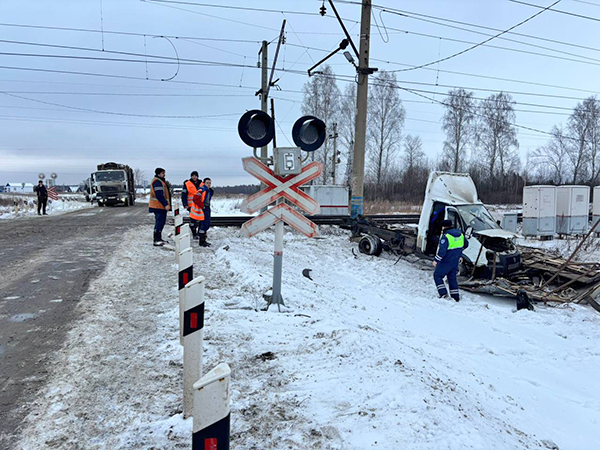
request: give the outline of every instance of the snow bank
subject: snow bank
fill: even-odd
[[[37,204],[33,202],[37,200],[35,196],[28,196],[4,194],[0,194],[0,220],[5,219],[12,219],[16,218],[29,217],[37,215]],[[59,214],[75,210],[93,207],[90,203],[85,201],[85,197],[78,195],[60,195],[59,200],[55,201],[48,199],[47,209],[47,213],[52,215]],[[16,200],[19,204],[19,209],[15,212],[14,203]]]
[[[588,307],[576,305],[515,312],[513,301],[465,293],[460,303],[437,300],[431,272],[402,260],[354,255],[346,232],[325,226],[323,238],[310,240],[287,231],[285,235],[283,290],[286,306],[283,313],[256,311],[265,305],[261,295],[271,285],[273,233],[266,232],[252,239],[241,238],[237,229],[210,229],[211,249],[195,248],[195,273],[206,275],[205,371],[224,361],[232,367],[232,447],[237,450],[318,449],[519,449],[526,448],[597,449],[600,395],[595,388],[600,364],[597,338],[600,333],[600,315]],[[24,425],[22,448],[166,449],[191,448],[191,420],[181,420],[182,351],[178,343],[178,316],[173,253],[149,246],[150,227],[142,227],[127,234],[121,252],[115,256],[78,305],[81,316],[54,364],[53,376]],[[312,281],[300,275],[303,268],[312,268]]]

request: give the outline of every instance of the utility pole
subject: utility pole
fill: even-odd
[[[373,72],[369,67],[369,52],[371,16],[371,0],[362,0],[361,28],[359,52],[357,102],[357,112],[355,126],[355,140],[353,164],[352,183],[351,214],[353,219],[363,214],[363,209],[365,153],[367,114],[368,92],[368,75]]]
[[[332,168],[332,184],[335,185],[336,183],[336,166],[338,161],[337,142],[338,133],[337,132],[337,123],[333,123],[332,128],[333,126],[333,131],[330,137],[333,141],[333,145]]]

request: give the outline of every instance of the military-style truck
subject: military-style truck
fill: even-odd
[[[98,164],[97,171],[91,174],[91,195],[97,202],[99,206],[122,204],[126,206],[131,206],[135,204],[135,192],[134,173],[130,166],[112,162],[108,162],[103,164]]]

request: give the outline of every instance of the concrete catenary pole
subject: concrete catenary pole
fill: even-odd
[[[364,176],[367,115],[368,91],[369,53],[371,14],[371,8],[372,4],[371,0],[362,0],[361,28],[359,52],[358,82],[357,97],[357,112],[355,126],[355,140],[353,164],[352,183],[351,214],[353,218],[363,214],[364,197]]]
[[[261,99],[261,110],[266,113],[268,113],[268,95],[267,97],[269,79],[268,74],[268,41],[262,41],[261,54],[262,58],[261,61],[261,65],[262,79],[260,101]],[[261,158],[263,163],[265,163],[268,156],[268,146],[261,147]]]

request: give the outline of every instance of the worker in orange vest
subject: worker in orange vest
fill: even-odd
[[[166,221],[167,211],[171,210],[171,198],[169,189],[165,177],[166,173],[164,168],[155,168],[155,176],[151,183],[151,188],[149,204],[149,211],[155,214],[154,239],[154,246],[164,246],[165,242],[162,238],[162,231]]]
[[[204,204],[207,192],[203,187],[194,194],[191,205],[190,212],[190,222],[195,221],[199,227],[205,219]],[[203,247],[208,246],[206,239],[206,231],[200,228],[197,234],[199,241],[199,245]]]
[[[202,188],[203,184],[201,180],[199,179],[199,175],[197,171],[192,171],[190,175],[190,179],[185,181],[183,184],[182,195],[182,202],[183,206],[190,214],[190,228],[192,232],[193,238],[198,238],[198,231],[200,224],[198,220],[192,217],[191,210],[192,208],[194,195]]]

